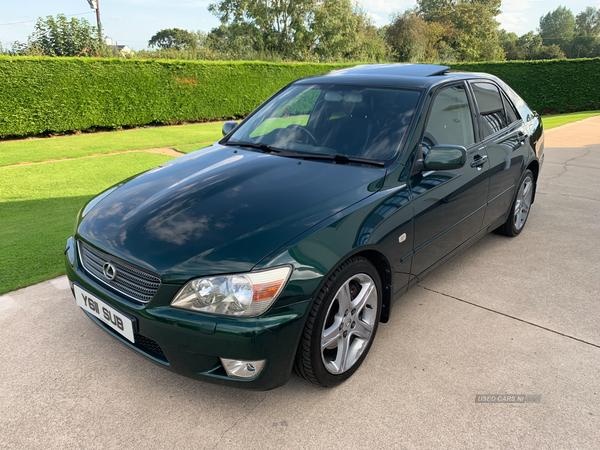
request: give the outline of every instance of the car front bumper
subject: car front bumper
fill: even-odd
[[[95,317],[84,311],[91,319],[124,344],[156,363],[181,375],[214,383],[259,390],[270,390],[285,384],[290,376],[297,346],[304,324],[310,300],[300,301],[284,307],[274,307],[261,317],[249,318],[214,316],[173,308],[168,305],[181,286],[177,285],[162,284],[152,300],[146,305],[137,304],[120,296],[86,274],[77,257],[72,266],[66,258],[67,275],[70,281],[134,320],[136,333],[134,344]],[[265,367],[254,379],[229,378],[219,358],[256,361],[266,360]]]

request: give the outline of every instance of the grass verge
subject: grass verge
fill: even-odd
[[[600,110],[594,111],[587,111],[571,113],[554,115],[543,116],[542,119],[543,125],[546,130],[554,128],[563,125],[595,116],[600,115]]]
[[[0,261],[0,295],[4,293],[60,275],[64,273],[63,251],[66,240],[72,233],[77,212],[89,198],[108,187],[122,180],[172,159],[165,155],[138,152],[43,164],[4,168],[0,169]]]

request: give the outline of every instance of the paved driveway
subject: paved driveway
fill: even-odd
[[[537,198],[525,230],[516,240],[491,234],[419,285],[397,303],[389,323],[381,326],[369,357],[352,379],[336,389],[320,389],[294,377],[285,387],[269,392],[247,392],[193,381],[165,371],[127,349],[86,318],[74,302],[65,279],[61,277],[0,297],[0,448],[190,448],[253,449],[286,448],[511,449],[600,449],[600,117],[548,131],[545,164],[539,181]],[[475,402],[476,394],[510,394],[541,395],[541,402],[492,404]]]

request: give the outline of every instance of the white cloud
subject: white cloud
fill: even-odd
[[[511,13],[519,11],[524,11],[529,9],[533,6],[532,3],[542,2],[544,0],[503,0],[502,4],[501,9],[503,13]]]
[[[501,27],[510,32],[514,32],[520,35],[533,29],[535,29],[538,18],[537,14],[534,15],[530,10],[534,9],[538,10],[543,0],[503,0],[501,8],[502,13],[498,17]]]
[[[527,32],[531,29],[530,23],[527,19],[527,17],[524,13],[518,12],[514,12],[510,13],[503,13],[498,16],[498,19],[500,23],[502,28],[510,32],[514,32],[520,35]]]
[[[369,12],[367,12],[366,15],[374,21],[377,22],[384,20],[381,17],[376,14]]]

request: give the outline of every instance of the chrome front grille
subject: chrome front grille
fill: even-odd
[[[150,301],[160,286],[160,279],[158,275],[152,273],[134,266],[119,259],[104,253],[78,240],[79,255],[84,270],[99,281],[120,293],[138,302],[145,303]],[[116,270],[116,274],[112,280],[104,275],[104,265],[110,263]]]

